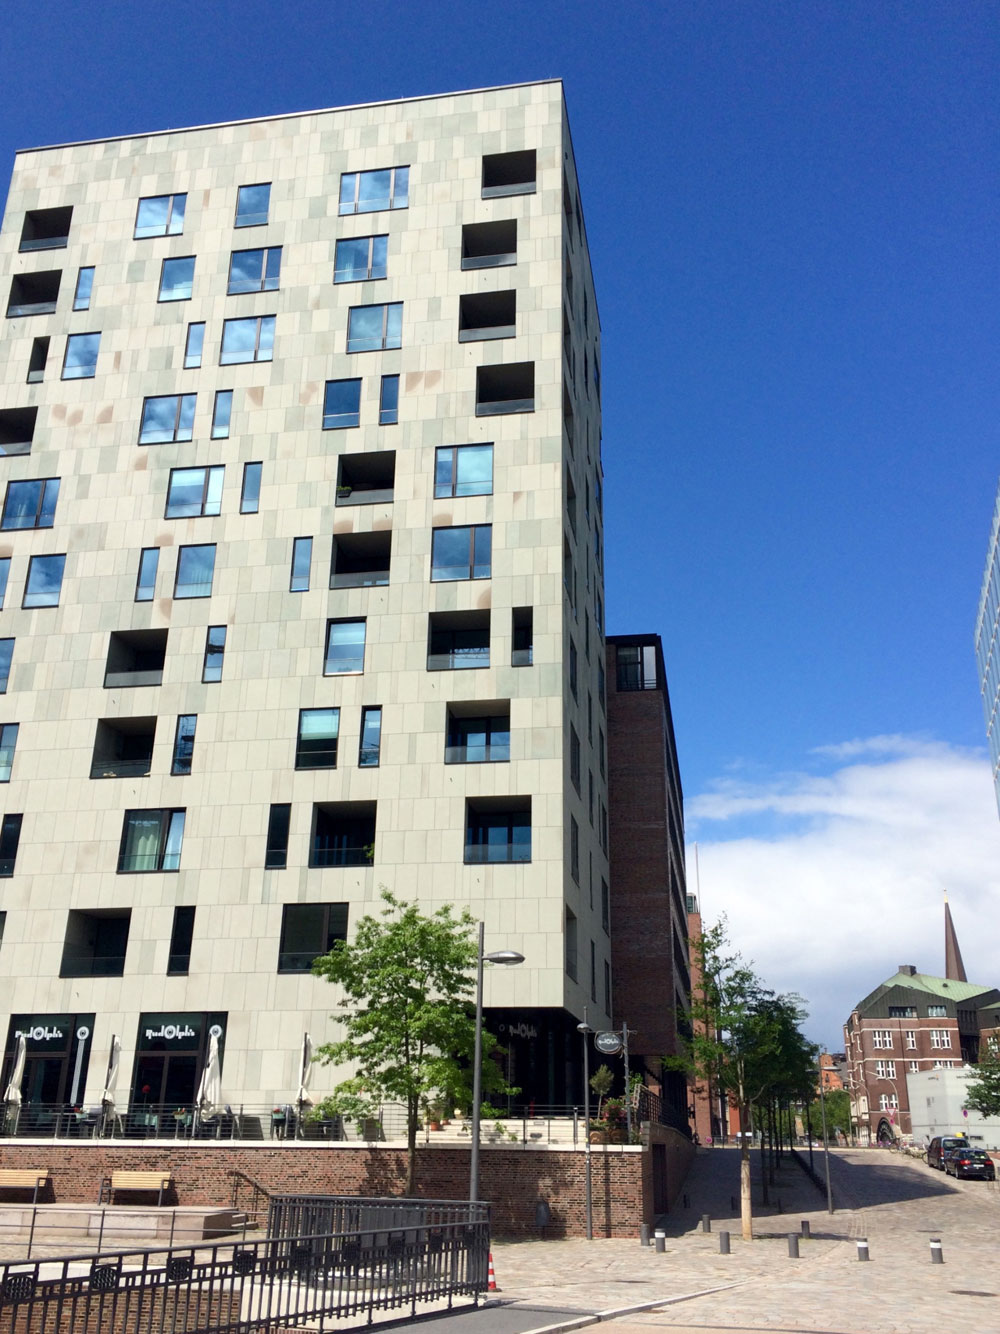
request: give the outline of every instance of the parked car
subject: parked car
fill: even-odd
[[[957,1177],[967,1177],[995,1181],[996,1171],[992,1158],[985,1150],[966,1147],[962,1149],[954,1149],[947,1153],[944,1162],[946,1173]]]
[[[927,1162],[929,1166],[944,1171],[944,1164],[943,1157],[949,1150],[969,1147],[967,1139],[963,1136],[938,1136],[931,1140],[927,1150]]]

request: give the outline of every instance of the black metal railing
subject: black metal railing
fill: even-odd
[[[270,1193],[267,1232],[273,1238],[320,1234],[344,1234],[375,1233],[387,1230],[418,1230],[445,1226],[474,1224],[489,1226],[489,1205],[479,1202],[380,1197],[332,1196]]]
[[[370,1324],[376,1311],[406,1311],[414,1319],[421,1305],[470,1297],[476,1306],[488,1283],[489,1217],[469,1215],[464,1221],[420,1224],[359,1231],[289,1235],[269,1239],[77,1255],[54,1260],[0,1263],[0,1327],[15,1329],[21,1334],[87,1334],[105,1326],[121,1334],[163,1334],[181,1329],[186,1334],[243,1334],[339,1320]]]

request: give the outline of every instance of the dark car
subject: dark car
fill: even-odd
[[[961,1149],[954,1149],[947,1153],[944,1163],[946,1173],[957,1177],[968,1177],[994,1181],[996,1177],[996,1169],[991,1157],[985,1150],[967,1148]]]
[[[932,1139],[927,1150],[927,1165],[944,1171],[944,1155],[952,1149],[969,1147],[968,1142],[965,1137],[957,1136],[940,1136]]]

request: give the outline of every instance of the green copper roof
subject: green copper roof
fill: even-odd
[[[994,990],[991,986],[947,979],[929,975],[898,972],[881,984],[877,991],[896,986],[924,992],[946,999],[957,1001],[965,1000]]]

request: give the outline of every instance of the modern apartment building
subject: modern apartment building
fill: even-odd
[[[997,635],[1000,630],[1000,489],[998,489],[977,618],[975,637],[977,660],[997,804],[1000,811],[1000,640]]]
[[[18,153],[0,239],[3,309],[0,363],[0,691],[0,1025],[6,1086],[19,1034],[26,1034],[25,1111],[100,1101],[114,1037],[121,1043],[118,1104],[168,1108],[192,1103],[212,1033],[220,1040],[223,1101],[263,1106],[295,1099],[304,1032],[317,1043],[334,1034],[335,991],[309,973],[310,962],[379,905],[380,886],[431,911],[448,902],[485,922],[486,948],[520,950],[524,965],[487,972],[486,1013],[524,1100],[552,1104],[580,1097],[578,1020],[611,1026],[613,946],[600,886],[609,885],[599,321],[561,82],[544,82],[64,145]],[[316,1095],[338,1078],[324,1067],[312,1079]]]

